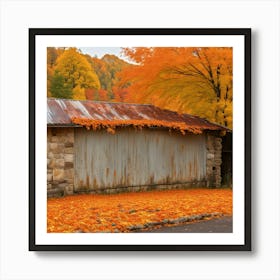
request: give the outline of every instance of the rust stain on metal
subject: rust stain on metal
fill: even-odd
[[[83,181],[81,180],[79,180],[79,187],[83,187],[84,185]]]
[[[144,129],[139,133],[134,133],[134,129],[128,127],[121,129],[113,137],[105,131],[100,130],[93,133],[81,128],[75,128],[75,148],[76,152],[75,157],[75,182],[83,181],[84,185],[87,181],[87,175],[89,175],[90,184],[89,189],[93,190],[105,188],[113,188],[123,186],[136,186],[183,183],[190,182],[194,180],[201,181],[205,180],[206,172],[205,164],[206,160],[206,139],[205,135],[195,135],[191,134],[186,137],[179,134],[175,134],[170,135],[163,129],[157,130],[156,134],[152,129]],[[81,190],[87,186],[80,185],[78,188]]]
[[[183,123],[188,126],[206,130],[215,130],[224,131],[229,130],[222,126],[215,124],[196,116],[185,114],[180,114],[176,112],[159,108],[152,105],[146,104],[116,103],[113,102],[83,101],[63,99],[48,98],[47,103],[47,122],[49,126],[80,126],[73,123],[72,119],[78,118],[83,119],[101,121],[116,121],[116,120],[129,122],[129,120],[134,121],[160,121],[174,123]]]
[[[96,187],[97,185],[97,181],[95,177],[93,180],[93,187]]]
[[[154,175],[151,175],[150,178],[150,184],[153,185],[154,183]]]
[[[193,163],[193,169],[194,177],[197,178],[198,170],[197,164],[197,160],[195,159]]]

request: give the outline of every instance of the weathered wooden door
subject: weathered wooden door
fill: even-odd
[[[118,188],[128,186],[134,186],[174,184],[196,181],[201,181],[205,180],[206,172],[206,144],[204,135],[194,135],[190,134],[184,136],[179,133],[170,133],[166,130],[152,129],[145,129],[138,131],[132,128],[126,128],[117,130],[115,134],[111,134],[105,131],[89,131],[83,128],[77,128],[75,131],[75,174],[74,187],[76,191],[99,190],[110,188]]]

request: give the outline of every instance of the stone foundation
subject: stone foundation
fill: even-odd
[[[213,134],[207,134],[206,143],[207,149],[206,170],[207,183],[207,187],[212,188],[217,188],[221,187],[221,175],[222,153],[222,138]]]
[[[48,197],[55,197],[73,194],[74,186],[74,128],[48,128],[47,135],[47,193]]]
[[[169,184],[145,185],[137,186],[119,186],[111,188],[101,188],[94,190],[89,190],[79,191],[79,193],[94,194],[114,194],[126,192],[141,192],[157,190],[164,190],[183,189],[187,189],[204,188],[208,185],[206,181],[194,181],[192,182],[179,183]]]

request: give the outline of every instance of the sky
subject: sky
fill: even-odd
[[[102,58],[105,54],[113,54],[124,60],[128,61],[125,57],[121,55],[121,47],[79,47],[79,48],[84,54],[88,54],[94,57],[97,56],[98,58]]]

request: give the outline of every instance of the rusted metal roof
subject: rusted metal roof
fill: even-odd
[[[139,104],[121,103],[107,102],[91,101],[87,100],[81,101],[77,100],[63,99],[48,98],[47,103],[47,122],[48,126],[77,126],[70,121],[74,118],[82,118],[90,120],[110,121],[121,120],[154,120],[172,122],[183,122],[189,126],[200,128],[204,130],[228,130],[224,127],[213,123],[199,117],[186,114],[180,114],[173,111],[161,109],[152,105],[146,104]]]

